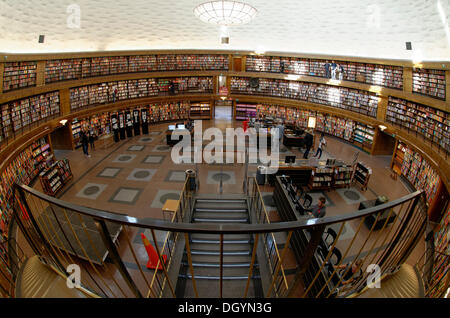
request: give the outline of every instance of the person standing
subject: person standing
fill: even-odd
[[[322,149],[325,145],[326,147],[326,141],[324,137],[324,133],[322,131],[321,136],[319,142],[319,143],[316,154],[314,156],[315,158],[319,154],[318,159],[320,159],[322,154]],[[320,152],[320,154],[318,153]]]
[[[305,139],[305,144],[306,150],[303,156],[304,159],[308,159],[308,156],[311,148],[313,144],[313,136],[310,129],[306,132]]]
[[[91,128],[89,135],[89,143],[91,147],[91,150],[94,150],[95,148],[95,143],[94,145],[95,137],[95,133],[93,129]]]
[[[281,146],[282,141],[284,133],[284,125],[282,120],[280,120],[277,126],[279,135],[279,145]]]
[[[80,142],[82,146],[83,150],[83,152],[87,157],[91,157],[90,156],[88,152],[89,141],[87,136],[86,133],[87,132],[82,131],[80,135]]]

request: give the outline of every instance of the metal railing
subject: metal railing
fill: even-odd
[[[289,246],[289,241],[293,231],[289,231],[287,240],[283,250],[280,254],[276,241],[274,233],[262,233],[262,240],[264,247],[265,255],[270,269],[271,281],[270,287],[267,293],[268,298],[273,292],[276,297],[286,294],[288,289],[288,285],[283,265],[283,260],[286,255],[286,251]],[[269,224],[271,223],[258,185],[255,177],[246,179],[246,188],[249,201],[250,212],[254,214],[257,224]],[[255,238],[255,245],[259,241]]]
[[[422,192],[416,192],[385,204],[339,216],[281,222],[270,222],[261,194],[254,180],[249,182],[250,205],[256,213],[259,224],[215,224],[187,223],[192,206],[193,198],[187,179],[179,201],[178,208],[170,220],[156,219],[140,219],[120,214],[75,205],[46,195],[24,185],[16,185],[14,212],[22,237],[17,241],[28,244],[27,255],[37,255],[68,277],[66,270],[69,264],[77,264],[81,270],[81,283],[84,288],[102,297],[174,297],[179,271],[177,256],[185,247],[188,259],[191,254],[189,247],[189,233],[215,234],[222,237],[226,234],[249,234],[254,236],[256,243],[261,236],[272,276],[265,297],[346,297],[364,288],[369,273],[364,270],[369,264],[379,264],[381,277],[393,273],[405,260],[422,237],[426,222],[426,215]],[[145,267],[149,260],[143,243],[138,236],[142,233],[150,237],[157,261],[152,268]],[[388,225],[388,220],[376,223],[367,228],[362,226],[366,218],[373,217],[377,221],[385,214],[396,214],[395,220]],[[274,239],[275,233],[284,233],[288,236],[281,254]],[[291,251],[298,257],[294,274],[286,275],[286,262],[294,257]],[[333,241],[324,246],[325,236],[329,227],[337,228],[337,234]],[[257,253],[254,245],[248,277],[252,277],[253,264]],[[351,268],[355,263],[363,270],[358,279]],[[236,297],[247,296],[248,282],[245,290],[235,290]],[[337,249],[346,252],[337,260],[333,260]],[[189,262],[195,290],[195,273],[191,260]],[[340,265],[346,265],[344,271],[352,271],[351,276],[339,271]],[[178,245],[184,239],[186,244]],[[381,228],[374,229],[377,223]],[[221,247],[220,254],[225,253]]]

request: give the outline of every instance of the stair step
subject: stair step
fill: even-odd
[[[208,212],[217,213],[215,212],[224,213],[222,212],[231,213],[247,213],[247,209],[230,209],[212,208],[195,208],[195,211],[198,212]]]
[[[217,223],[247,223],[248,221],[248,219],[247,218],[235,219],[226,219],[208,218],[198,218],[194,217],[193,220],[195,222]]]
[[[196,199],[196,202],[201,203],[245,203],[246,201],[246,199],[205,199],[200,198]]]
[[[191,239],[191,243],[206,244],[220,244],[220,240],[216,240],[200,239]],[[235,239],[237,240],[223,240],[223,243],[226,244],[249,244],[251,243],[251,239],[243,240]]]
[[[241,262],[239,263],[223,263],[223,267],[226,268],[241,268],[239,267],[245,268],[249,268],[251,264],[249,263],[251,262]],[[220,268],[220,263],[199,262],[193,262],[192,265],[194,267],[201,267],[216,268]],[[182,265],[187,266],[189,266],[188,262],[183,262]],[[259,265],[255,262],[254,267],[256,267]]]
[[[218,234],[207,234],[195,233],[190,235],[190,237],[193,241],[193,239],[200,240],[212,240],[216,241],[220,240],[220,235]],[[247,240],[252,238],[252,236],[248,234],[224,234],[223,236],[224,240]]]
[[[195,250],[191,249],[191,254],[194,255],[220,255],[220,251],[204,250]],[[247,250],[238,250],[234,251],[223,251],[223,255],[226,256],[248,255],[251,255],[251,251]]]
[[[223,276],[222,279],[225,280],[247,280],[248,278],[248,276],[243,275],[241,276]],[[220,276],[213,276],[199,275],[195,275],[195,279],[215,280],[220,280]],[[192,279],[192,275],[191,274],[187,274],[185,275],[180,275],[179,277],[183,278]]]

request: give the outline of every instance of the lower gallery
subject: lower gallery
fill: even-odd
[[[450,57],[443,55],[420,63],[404,55],[374,51],[375,57],[353,56],[343,49],[306,55],[281,42],[271,53],[217,46],[212,50],[204,43],[195,50],[138,50],[127,43],[121,51],[84,49],[66,52],[56,38],[46,45],[44,34],[39,37],[43,52],[30,45],[29,52],[11,40],[18,53],[0,53],[0,204],[1,211],[0,270],[0,295],[5,298],[181,298],[176,311],[211,315],[215,312],[271,312],[270,298],[326,298],[341,299],[376,298],[447,298],[449,285],[448,225],[449,215],[449,133]],[[231,2],[241,10],[241,18],[221,24],[254,23],[252,9],[241,2]],[[189,303],[194,298],[239,298],[241,302],[214,305]],[[205,28],[204,15],[213,13],[199,5],[191,19]],[[227,45],[229,38],[223,34],[220,45]],[[230,38],[242,36],[236,28]]]

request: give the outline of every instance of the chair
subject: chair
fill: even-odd
[[[341,261],[342,257],[342,255],[339,249],[335,248],[332,250],[332,254],[329,259],[329,261],[332,263],[330,264],[337,265]]]
[[[305,193],[303,199],[303,207],[305,208],[309,208],[311,206],[312,202],[312,198],[309,194]]]
[[[332,228],[328,227],[323,234],[323,240],[328,246],[332,246],[337,236],[337,234]]]

